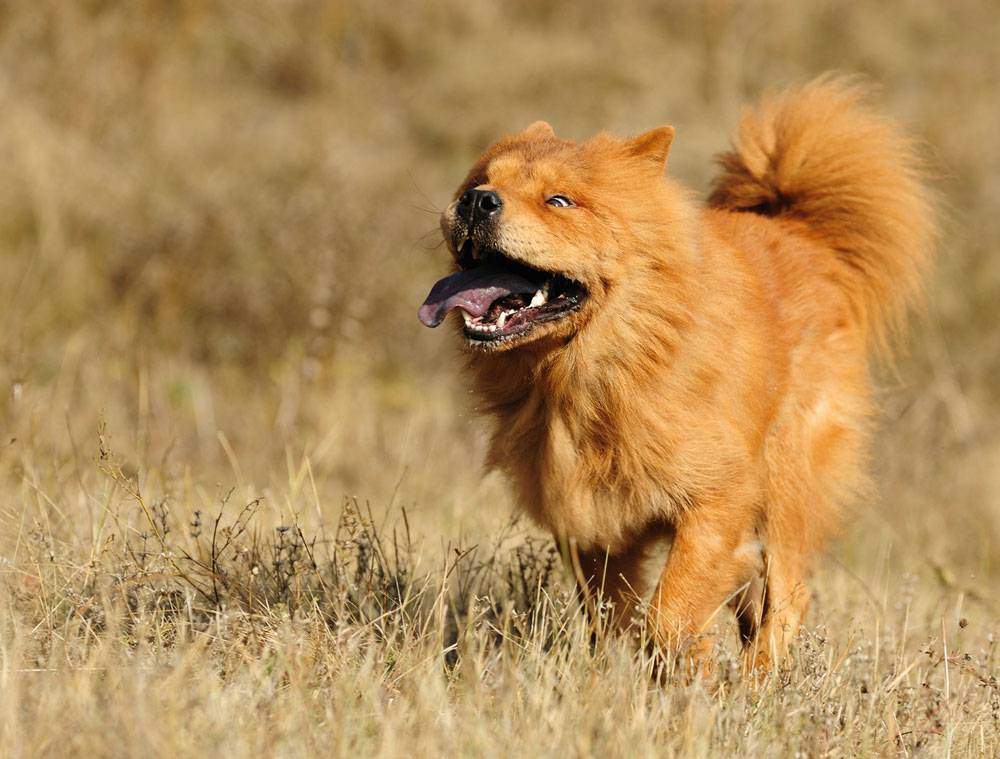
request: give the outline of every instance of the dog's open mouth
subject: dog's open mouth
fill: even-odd
[[[436,283],[419,311],[419,318],[426,326],[437,327],[449,312],[457,308],[463,312],[465,335],[474,343],[490,344],[504,342],[529,333],[536,325],[563,318],[579,308],[586,296],[586,290],[582,285],[560,274],[537,269],[513,260],[497,250],[490,250],[475,258],[484,262],[451,275]],[[460,256],[462,261],[472,260],[472,241],[466,241]]]

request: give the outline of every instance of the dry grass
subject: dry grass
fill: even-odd
[[[12,755],[371,754],[997,755],[1000,751],[998,584],[1000,580],[1000,252],[998,117],[1000,14],[983,3],[851,3],[621,2],[389,3],[80,2],[0,1],[0,745]],[[791,666],[758,687],[744,686],[725,665],[714,687],[653,684],[652,663],[614,640],[592,643],[550,543],[527,525],[515,524],[504,484],[479,472],[482,441],[459,380],[452,345],[418,325],[414,312],[441,261],[435,215],[474,153],[497,134],[543,117],[572,137],[605,128],[634,132],[669,120],[679,128],[670,170],[702,189],[743,99],[829,68],[862,71],[883,84],[886,107],[910,123],[929,144],[951,219],[927,314],[915,327],[910,355],[883,378],[886,414],[876,462],[882,498],[863,507],[819,573],[813,610]]]

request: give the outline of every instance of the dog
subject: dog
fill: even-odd
[[[629,629],[638,619],[656,646],[684,653],[697,667],[711,660],[713,623],[727,606],[734,611],[749,671],[771,668],[783,657],[810,604],[806,583],[816,559],[853,501],[869,490],[866,466],[874,406],[869,361],[890,354],[920,293],[937,237],[934,204],[916,144],[870,105],[869,87],[854,79],[830,75],[771,96],[744,111],[731,150],[718,157],[720,171],[705,203],[664,172],[675,130],[667,125],[627,139],[603,133],[580,143],[561,138],[543,121],[497,141],[476,161],[441,217],[441,230],[454,260],[453,273],[436,283],[418,313],[423,324],[434,328],[455,311],[478,409],[493,420],[487,464],[507,474],[520,505],[565,547],[589,609],[604,608],[615,628]],[[669,542],[669,556],[648,575],[656,546]]]

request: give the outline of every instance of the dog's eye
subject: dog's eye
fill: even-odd
[[[570,207],[574,205],[573,201],[564,195],[555,194],[546,199],[546,204],[557,207]]]

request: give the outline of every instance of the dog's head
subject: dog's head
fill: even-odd
[[[426,326],[438,326],[453,309],[463,316],[462,331],[472,348],[487,351],[505,351],[532,344],[565,344],[589,323],[635,267],[642,267],[641,255],[662,232],[668,187],[663,172],[674,129],[666,126],[626,140],[603,134],[581,143],[558,139],[549,124],[537,121],[520,134],[504,138],[489,148],[473,167],[441,218],[442,233],[456,263],[456,272],[436,283],[418,315]]]

